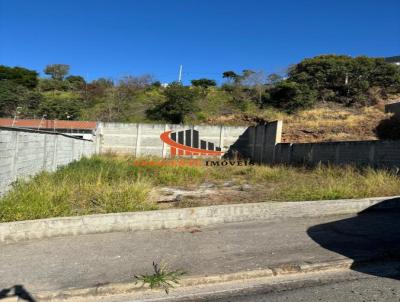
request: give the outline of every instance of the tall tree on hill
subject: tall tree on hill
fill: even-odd
[[[196,87],[200,87],[205,88],[212,87],[217,85],[216,81],[211,79],[201,78],[202,79],[192,80],[191,79],[191,84]]]
[[[239,81],[240,77],[240,76],[233,71],[227,71],[223,72],[223,78],[224,78],[231,82],[237,83]]]
[[[77,91],[85,89],[86,83],[85,79],[81,76],[69,75],[71,76],[66,77],[65,79],[68,84],[69,84],[69,88],[72,90],[77,90]]]
[[[147,116],[151,119],[158,120],[162,120],[173,123],[178,124],[183,123],[187,115],[197,112],[199,109],[195,102],[198,96],[195,91],[178,83],[173,83],[164,90],[164,94],[166,98],[166,102],[158,105],[151,109],[146,111]]]
[[[50,64],[49,66],[48,64],[44,70],[44,72],[46,75],[50,75],[52,79],[62,81],[67,74],[69,73],[70,67],[69,65],[63,64]]]

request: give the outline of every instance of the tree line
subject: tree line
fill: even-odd
[[[225,114],[227,107],[240,112],[246,112],[249,107],[261,109],[271,107],[290,112],[309,108],[320,102],[334,102],[349,106],[365,106],[377,104],[392,94],[400,93],[400,66],[386,62],[383,58],[357,57],[330,55],[324,55],[306,59],[297,64],[290,66],[285,74],[266,74],[262,71],[244,70],[240,73],[233,71],[222,72],[223,84],[218,85],[214,79],[201,78],[192,80],[190,85],[183,85],[177,82],[171,83],[166,87],[149,75],[127,76],[115,81],[105,78],[101,78],[88,82],[80,75],[70,75],[70,66],[63,64],[53,64],[46,66],[43,71],[46,77],[40,77],[37,71],[21,67],[0,66],[0,117],[36,118],[111,121],[117,122],[158,121],[181,123],[188,119],[201,122],[207,114]]]

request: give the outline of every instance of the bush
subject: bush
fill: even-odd
[[[10,80],[0,80],[0,116],[4,116],[8,117],[14,115],[18,106],[22,108],[21,113],[23,115],[30,110],[34,111],[38,105],[41,101],[42,97],[40,94],[33,90],[31,90],[22,85],[17,84]]]
[[[27,69],[26,68],[16,67],[9,67],[2,65],[0,65],[0,81],[4,81],[5,80],[13,82],[16,85],[20,85],[25,87],[29,89],[32,89],[36,87],[38,83],[38,74],[36,71]]]
[[[316,103],[316,92],[310,89],[307,85],[294,82],[290,81],[283,81],[278,83],[275,87],[271,89],[264,102],[267,105],[272,105],[279,108],[283,109],[288,112],[292,112],[297,110],[306,108],[310,107]]]
[[[167,101],[163,103],[158,105],[153,108],[146,111],[147,116],[151,119],[156,120],[161,120],[177,124],[183,123],[186,116],[190,114],[198,111],[198,107],[196,106],[195,101],[197,97],[197,93],[193,90],[178,83],[174,83],[165,89],[164,94],[167,100]]]
[[[202,78],[197,80],[192,80],[191,82],[193,86],[198,87],[206,88],[210,87],[215,86],[217,85],[216,81],[211,79]]]
[[[391,118],[381,121],[381,122],[377,127],[375,131],[377,135],[380,139],[389,140],[400,140],[400,116],[392,116]]]
[[[337,102],[349,105],[373,105],[376,100],[370,97],[368,91],[373,87],[377,87],[381,88],[381,97],[384,98],[386,93],[396,93],[400,91],[400,68],[397,66],[384,61],[382,58],[371,58],[363,56],[357,57],[330,55],[323,55],[306,59],[295,65],[290,70],[288,76],[288,80],[301,84],[307,85],[310,89],[317,92],[317,98],[320,100]]]
[[[37,113],[40,115],[46,115],[48,119],[68,119],[68,115],[70,119],[78,119],[80,115],[80,111],[84,105],[79,95],[75,93],[71,92],[66,92],[56,91],[54,92],[50,92],[42,93],[43,99],[40,103],[38,107]]]

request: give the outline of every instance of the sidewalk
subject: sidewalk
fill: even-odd
[[[371,257],[393,256],[398,250],[400,243],[400,214],[396,212],[376,212],[355,217],[347,216],[335,216],[320,218],[304,218],[275,221],[260,221],[241,223],[231,223],[213,227],[150,231],[139,231],[127,233],[112,233],[53,238],[8,244],[0,244],[0,289],[20,284],[32,293],[70,288],[86,288],[109,283],[132,282],[134,275],[152,272],[152,262],[166,262],[172,270],[179,269],[185,271],[188,276],[205,276],[251,270],[264,269],[286,264],[320,263],[344,259],[363,259]]]

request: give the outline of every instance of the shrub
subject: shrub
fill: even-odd
[[[310,89],[307,85],[294,82],[290,81],[282,81],[270,90],[268,97],[263,103],[271,104],[288,112],[292,112],[297,110],[306,108],[310,107],[316,103],[316,92]]]
[[[189,87],[184,86],[179,83],[175,83],[165,88],[164,94],[167,100],[163,103],[158,105],[153,108],[146,111],[147,116],[151,119],[157,120],[161,120],[169,122],[178,124],[183,123],[186,116],[190,114],[198,111],[198,107],[196,106],[195,101],[197,97],[197,93]]]
[[[192,80],[191,82],[193,86],[198,87],[206,88],[210,87],[215,86],[217,85],[215,80],[203,78],[196,80]]]
[[[398,116],[392,116],[391,118],[383,120],[377,127],[375,131],[377,135],[380,139],[391,140],[400,140],[400,116],[396,115]]]

